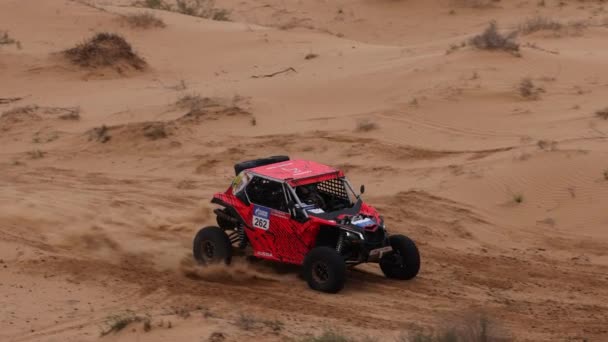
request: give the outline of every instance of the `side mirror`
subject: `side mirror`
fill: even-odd
[[[365,191],[365,185],[361,185],[360,188],[360,194],[363,194]]]

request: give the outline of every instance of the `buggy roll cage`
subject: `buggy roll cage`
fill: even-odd
[[[288,206],[288,210],[289,214],[293,217],[297,216],[296,209],[304,209],[304,204],[300,200],[296,193],[294,188],[287,182],[284,180],[255,173],[248,173],[253,177],[257,177],[263,179],[280,183],[282,186],[283,191],[283,196],[286,204],[291,203],[293,199],[294,206]],[[360,194],[356,194],[352,186],[345,176],[335,178],[341,180],[345,186],[347,192],[350,191],[358,200],[361,196]],[[250,198],[247,192],[247,184],[243,187],[242,191],[245,195],[249,203],[253,203]],[[301,210],[301,212],[306,219],[310,218],[306,210]],[[247,172],[246,170],[241,172]]]

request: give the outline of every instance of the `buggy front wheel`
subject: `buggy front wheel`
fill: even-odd
[[[380,267],[386,277],[395,279],[408,280],[416,277],[420,269],[420,256],[416,244],[409,237],[402,235],[390,235],[389,240],[390,244],[393,248],[393,252],[385,255],[379,260]]]

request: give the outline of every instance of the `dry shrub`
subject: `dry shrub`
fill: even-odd
[[[145,0],[143,1],[137,1],[133,4],[137,6],[176,12],[187,15],[220,21],[230,21],[229,15],[230,13],[228,10],[216,8],[214,0],[175,0],[175,6],[168,4],[163,0]]]
[[[355,341],[351,338],[342,334],[341,332],[329,329],[327,329],[319,335],[303,339],[304,342],[353,342]]]
[[[149,8],[156,9],[169,10],[170,8],[171,7],[162,0],[145,0],[140,2],[136,2],[135,5],[137,5]]]
[[[262,321],[263,326],[264,325],[272,331],[272,332],[277,333],[283,330],[284,325],[283,322],[282,322],[278,320],[266,320]]]
[[[524,35],[530,34],[541,31],[549,31],[554,32],[555,36],[559,36],[563,34],[568,35],[580,35],[583,30],[588,26],[584,21],[572,21],[565,24],[546,17],[537,16],[526,20],[523,24],[520,24],[518,31]]]
[[[105,143],[111,140],[111,136],[109,133],[110,129],[107,126],[103,125],[100,127],[96,127],[89,131],[89,140],[94,140],[98,142]]]
[[[199,112],[204,108],[209,106],[213,104],[213,100],[207,97],[203,97],[198,94],[186,94],[178,99],[175,104],[178,108],[187,110],[190,112]]]
[[[186,113],[173,122],[177,124],[194,124],[209,120],[217,120],[226,117],[237,116],[248,117],[251,125],[256,125],[257,122],[251,112],[239,106],[239,97],[237,96],[231,100],[220,98],[215,98],[203,97],[197,94],[188,94],[179,98],[174,105],[176,109],[186,111]]]
[[[101,336],[105,336],[111,333],[116,333],[122,330],[128,326],[133,323],[139,322],[143,322],[143,327],[145,332],[151,330],[151,323],[149,317],[144,317],[137,315],[131,311],[127,311],[127,312],[123,314],[113,315],[108,317],[106,321],[107,328],[101,331]]]
[[[518,91],[521,97],[528,99],[537,99],[541,96],[539,95],[544,92],[544,89],[540,87],[535,86],[533,82],[530,78],[525,78],[520,81],[520,82],[518,86]]]
[[[496,3],[500,2],[502,0],[452,0],[451,3],[452,5],[460,7],[476,8],[478,9],[491,8],[496,7]]]
[[[235,323],[240,329],[248,331],[248,330],[252,330],[255,326],[257,322],[256,318],[252,316],[249,316],[244,314],[240,314]]]
[[[40,159],[44,157],[45,153],[37,149],[28,152],[29,157],[32,159]]]
[[[558,143],[555,141],[542,139],[537,142],[537,146],[541,149],[544,150],[553,151],[557,150],[558,146]]]
[[[224,333],[220,332],[214,332],[208,337],[207,341],[210,342],[222,342],[226,340],[226,336]]]
[[[65,113],[60,115],[59,116],[58,118],[62,120],[71,120],[75,121],[80,120],[80,109],[79,107],[76,107],[72,108],[65,108]]]
[[[163,139],[167,137],[168,135],[164,124],[162,123],[154,123],[144,126],[143,131],[144,136],[151,140]]]
[[[378,125],[375,123],[371,121],[367,120],[361,120],[363,121],[359,121],[356,128],[356,131],[361,132],[368,132],[374,130],[378,128]]]
[[[134,52],[131,46],[122,36],[112,33],[100,33],[83,43],[79,44],[75,47],[64,51],[64,54],[72,63],[81,67],[90,68],[107,67],[127,65],[137,70],[143,70],[146,66],[146,62]]]
[[[607,120],[608,120],[608,107],[597,111],[596,112],[596,116],[602,119]]]
[[[558,31],[562,29],[564,25],[563,24],[552,19],[540,16],[537,16],[532,18],[527,19],[524,23],[519,26],[519,32],[525,35],[540,31],[546,30],[553,31]]]
[[[515,40],[517,33],[516,31],[506,35],[501,34],[498,30],[496,22],[492,21],[483,33],[472,38],[469,43],[478,49],[487,50],[497,50],[506,51],[518,56],[519,56],[519,44]]]
[[[38,120],[43,118],[38,114],[44,114],[53,115],[62,120],[80,120],[80,107],[42,107],[35,105],[29,105],[27,106],[17,107],[3,112],[0,116],[5,121],[18,122]]]
[[[29,105],[27,106],[15,107],[15,108],[5,111],[2,113],[1,117],[6,117],[19,115],[23,114],[24,115],[33,114],[37,111],[38,111],[40,107],[36,105]]]
[[[423,332],[419,332],[412,334],[401,335],[397,340],[399,341],[418,342],[503,342],[512,341],[507,331],[501,328],[495,321],[490,319],[484,314],[476,313],[478,314],[466,314],[459,321],[452,325],[428,334]]]
[[[147,12],[141,12],[143,13],[130,14],[123,16],[122,19],[126,24],[133,28],[144,29],[158,28],[162,28],[167,27],[163,20],[151,13]]]
[[[177,7],[176,11],[183,14],[215,20],[222,21],[229,21],[229,11],[223,9],[219,9],[215,7],[215,0],[177,0],[176,3]]]
[[[0,34],[0,45],[16,44],[18,42],[12,38],[8,35],[8,32],[3,32],[1,33]]]
[[[313,53],[308,53],[305,57],[306,61],[307,60],[313,59],[318,57],[320,55]]]

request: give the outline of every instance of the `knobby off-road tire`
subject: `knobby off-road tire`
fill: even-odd
[[[317,247],[310,251],[305,258],[303,265],[303,276],[310,288],[318,291],[330,293],[338,293],[344,286],[346,275],[346,265],[344,259],[333,249],[329,247]]]
[[[418,273],[420,269],[420,257],[419,252],[414,242],[406,236],[402,235],[390,235],[389,241],[394,251],[393,253],[383,256],[380,261],[380,267],[386,277],[394,279],[407,280],[414,278]]]
[[[208,226],[210,227],[205,227],[198,231],[193,242],[193,254],[195,259],[202,264],[210,264],[223,263],[228,264],[231,262],[232,254],[232,246],[228,237],[225,232],[221,228],[214,226]]]

